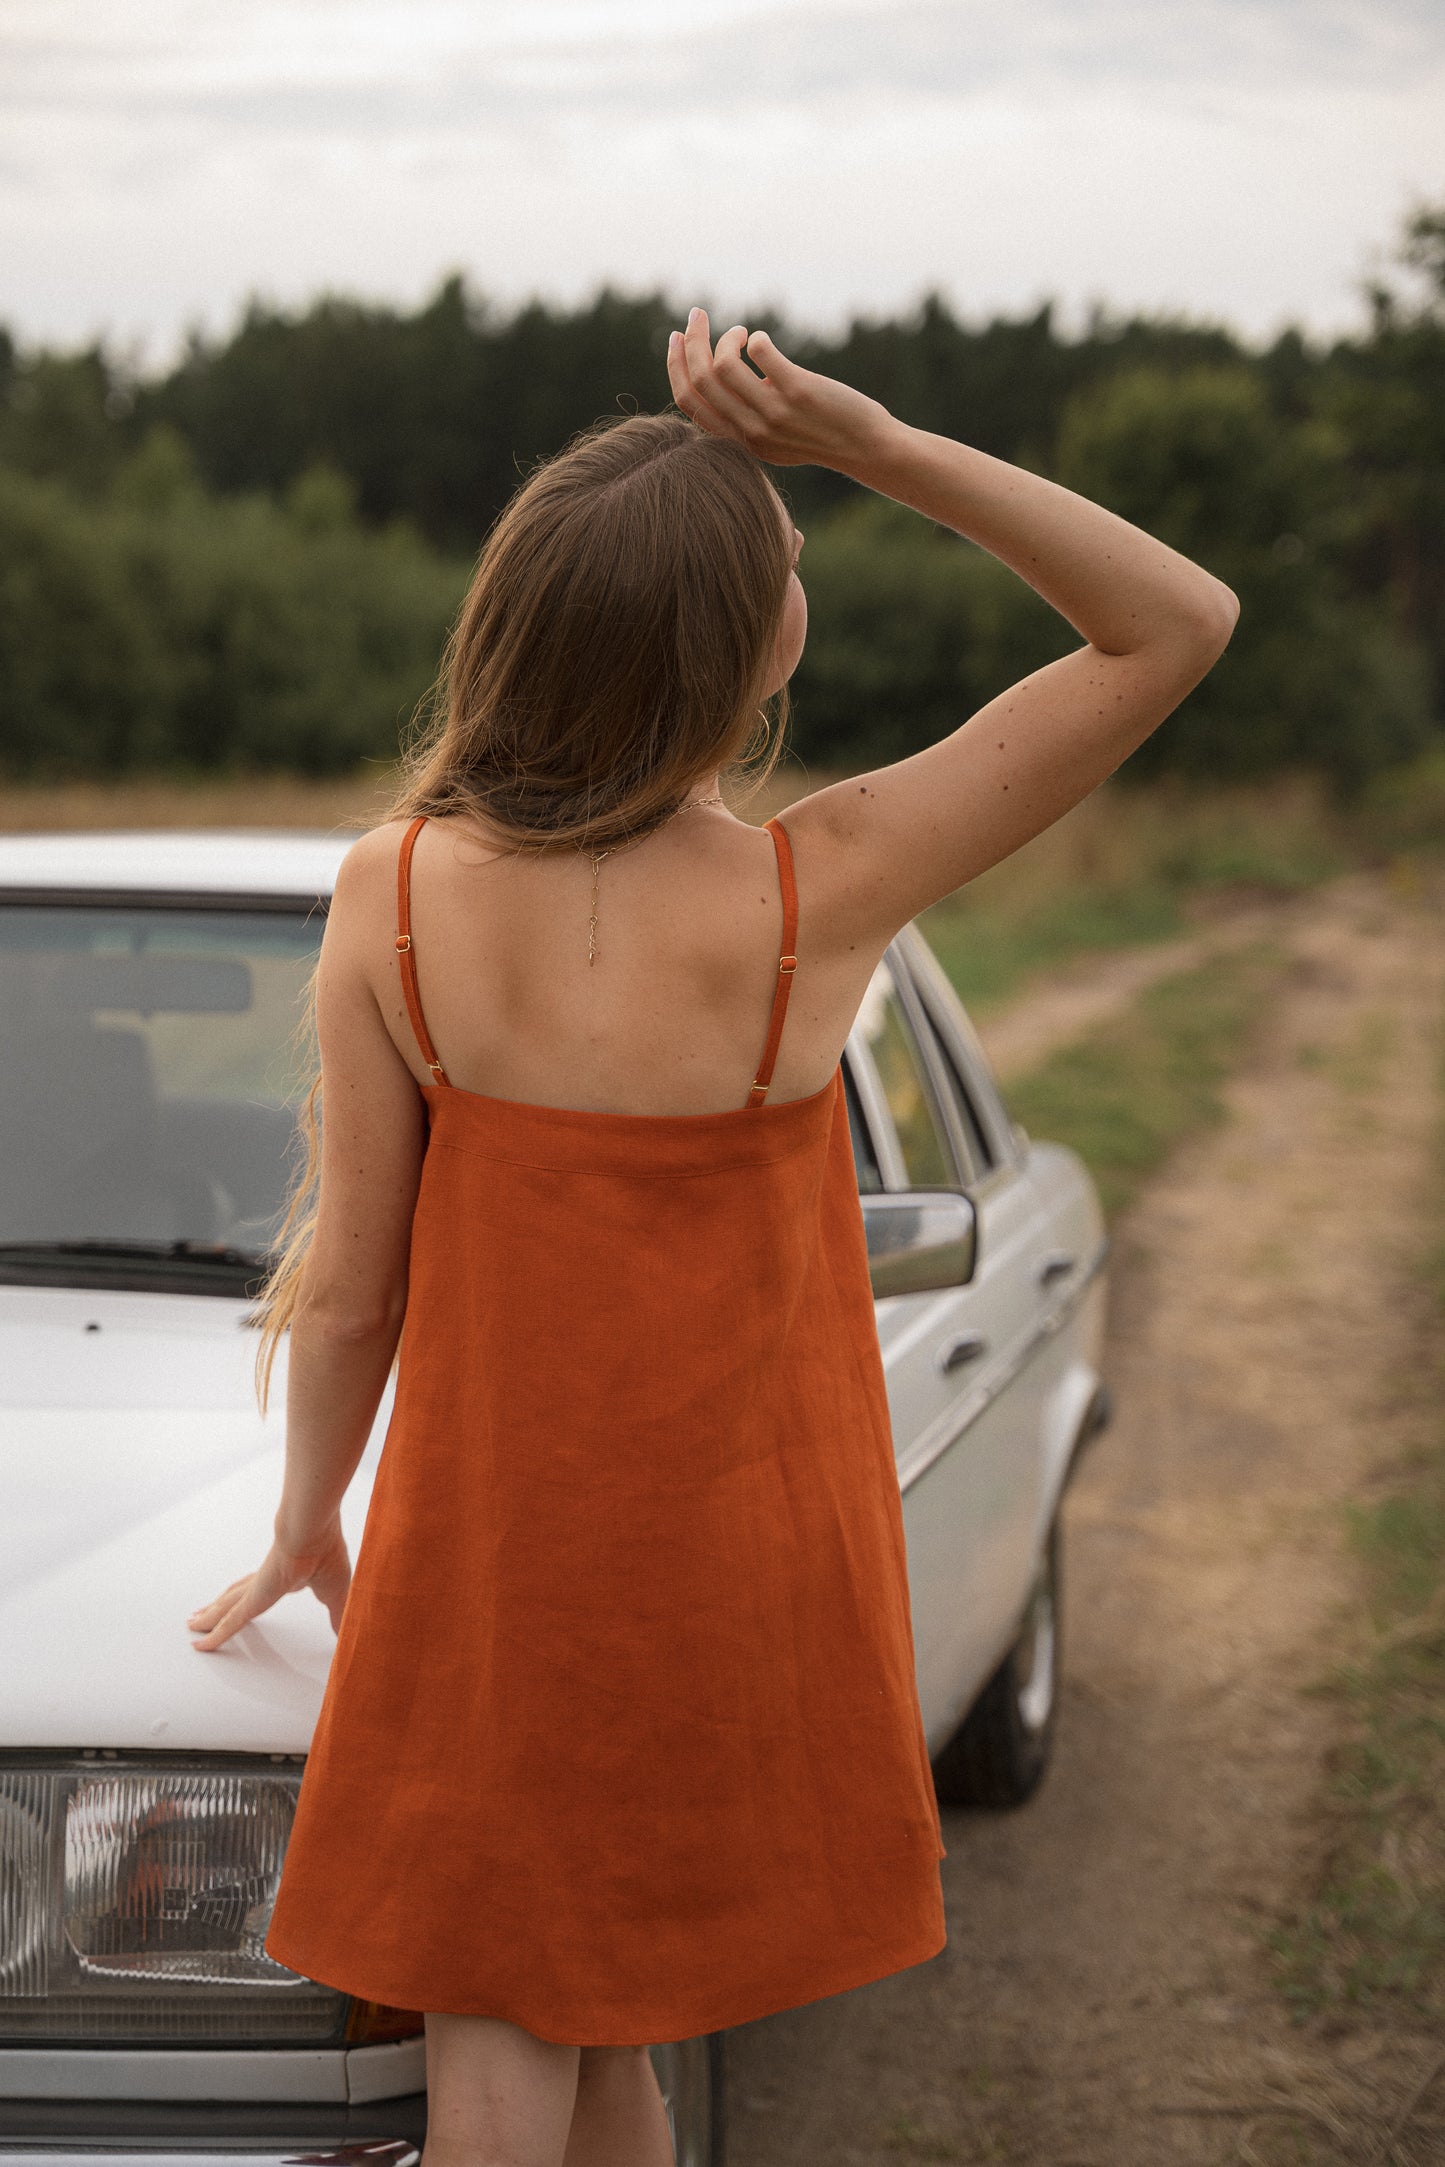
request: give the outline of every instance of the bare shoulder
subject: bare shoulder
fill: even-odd
[[[368,981],[374,981],[378,957],[390,960],[396,919],[398,855],[409,822],[399,818],[362,832],[349,847],[339,867],[328,912],[326,946],[332,966],[357,964]]]
[[[886,875],[887,843],[880,852],[879,826],[887,821],[878,799],[878,776],[862,775],[817,790],[786,808],[779,817],[793,848],[799,893],[800,941],[816,959],[857,954],[860,940],[882,953],[904,918],[897,918]]]
[[[399,853],[409,822],[399,817],[362,832],[349,846],[339,868],[333,893],[333,906],[339,905],[348,920],[355,915],[368,915],[382,908],[394,913]]]

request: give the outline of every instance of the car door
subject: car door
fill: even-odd
[[[1013,1637],[1035,1570],[1042,1491],[1042,1390],[1028,1357],[1037,1317],[1040,1224],[1035,1193],[1023,1175],[1010,1128],[999,1107],[970,1092],[958,1049],[947,1046],[910,961],[910,943],[896,942],[860,1014],[858,1032],[897,1155],[884,1150],[885,1186],[963,1186],[975,1201],[979,1233],[975,1275],[966,1287],[879,1302],[879,1328],[885,1351],[908,1547],[920,1696],[931,1747],[942,1745]]]

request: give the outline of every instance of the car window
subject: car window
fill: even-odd
[[[0,1156],[0,1242],[185,1242],[263,1252],[274,1242],[283,1212],[296,1125],[295,1098],[306,1051],[299,1038],[305,988],[320,943],[321,914],[87,906],[0,909],[0,1118],[5,1136],[24,1145]]]
[[[974,1098],[948,1039],[934,1027],[932,1016],[925,1011],[925,1026],[937,1065],[945,1077],[962,1129],[975,1174],[981,1176],[991,1170],[996,1160]]]
[[[855,1081],[846,1062],[844,1068],[845,1097],[855,1166],[860,1194],[875,1194],[881,1192],[884,1186],[874,1144],[863,1116]]]
[[[886,967],[877,973],[858,1018],[894,1124],[908,1183],[912,1187],[952,1187],[958,1179],[936,1115],[925,1069],[913,1032]]]

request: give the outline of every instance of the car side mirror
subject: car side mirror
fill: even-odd
[[[976,1266],[977,1222],[972,1199],[958,1191],[915,1191],[866,1194],[861,1199],[874,1297],[926,1292],[964,1285],[971,1280]]]

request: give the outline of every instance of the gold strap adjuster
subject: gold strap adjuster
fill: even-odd
[[[412,943],[410,933],[397,935],[394,944],[397,953],[406,953],[411,949]]]
[[[786,955],[780,958],[779,967],[780,974],[791,973],[797,969],[797,957],[792,955]]]

